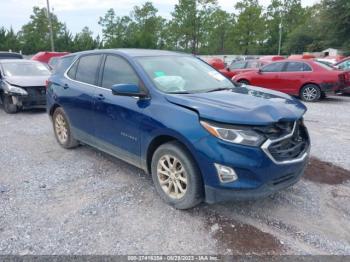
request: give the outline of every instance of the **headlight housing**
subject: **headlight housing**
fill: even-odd
[[[228,125],[223,125],[215,123],[204,121],[199,121],[203,127],[211,134],[216,137],[220,139],[228,142],[250,146],[260,146],[266,139],[263,134],[259,134],[258,132],[254,131],[252,127],[247,127]]]
[[[12,85],[6,82],[6,85],[9,93],[12,93],[25,96],[28,95],[27,91],[19,87],[15,86]]]

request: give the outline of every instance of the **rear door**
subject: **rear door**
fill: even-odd
[[[257,73],[252,77],[251,82],[252,85],[258,86],[275,90],[280,91],[281,87],[279,75],[284,70],[286,62],[274,62],[276,63],[272,63],[265,66]]]
[[[70,122],[72,126],[73,132],[76,137],[85,141],[89,142],[94,134],[93,119],[94,110],[93,106],[100,67],[103,55],[99,54],[90,54],[79,57],[69,69],[67,72],[66,76],[60,85],[60,92],[59,96],[60,100],[59,102],[63,107],[68,116]]]

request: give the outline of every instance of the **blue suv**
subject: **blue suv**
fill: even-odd
[[[72,148],[81,144],[87,144],[132,164],[151,174],[157,191],[163,200],[178,209],[187,209],[195,206],[204,200],[209,203],[237,199],[253,199],[264,197],[294,184],[300,179],[308,161],[310,142],[307,130],[303,122],[303,116],[307,108],[297,100],[285,94],[256,87],[235,84],[204,62],[194,56],[175,52],[152,50],[128,49],[115,49],[113,50],[97,50],[77,53],[63,57],[49,81],[47,93],[47,110],[53,122],[54,133],[59,144],[65,148]]]

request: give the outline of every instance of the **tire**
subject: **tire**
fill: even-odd
[[[300,95],[300,96],[303,101],[310,102],[315,102],[321,99],[321,92],[320,88],[316,85],[312,84],[307,84],[301,88]]]
[[[243,80],[239,80],[238,83],[246,85],[249,85],[250,84],[248,80],[242,79]]]
[[[7,95],[4,95],[2,101],[3,99],[3,103],[4,111],[9,114],[13,114],[17,113],[19,109],[17,105],[14,105],[12,101],[12,97]]]
[[[170,142],[160,146],[153,155],[151,164],[152,178],[157,192],[166,203],[177,209],[188,209],[197,205],[203,201],[204,194],[202,178],[199,170],[193,158],[181,144],[177,142]],[[171,171],[172,168],[178,171],[177,173]],[[165,184],[161,185],[161,180]],[[183,173],[179,171],[183,169]],[[176,187],[178,192],[176,195]],[[170,165],[175,164],[175,167]]]
[[[61,107],[58,107],[54,112],[52,119],[53,119],[53,127],[56,139],[59,144],[64,148],[68,149],[76,147],[80,144],[79,143],[73,136],[69,122],[67,117],[64,111]]]

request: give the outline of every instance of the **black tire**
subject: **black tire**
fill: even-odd
[[[66,115],[64,111],[61,107],[57,107],[59,108],[56,108],[52,117],[53,127],[55,135],[57,141],[63,148],[70,149],[78,146],[79,142],[74,138],[72,133],[71,130],[70,124]],[[58,119],[63,119],[65,124],[64,125],[66,129],[66,139],[62,139],[62,138],[58,129],[57,124]]]
[[[17,105],[13,104],[12,99],[12,97],[7,95],[3,95],[3,100],[2,98],[3,103],[4,111],[9,114],[13,114],[17,113],[19,109]]]
[[[315,102],[320,100],[322,94],[320,88],[316,85],[312,84],[308,84],[304,86],[303,86],[300,91],[300,97],[303,101],[310,102]]]
[[[176,142],[170,142],[160,146],[154,153],[152,159],[151,168],[153,181],[157,192],[165,202],[177,209],[188,209],[193,207],[197,205],[203,201],[204,196],[204,192],[202,179],[201,174],[193,158],[186,149],[180,143]],[[159,163],[166,155],[175,157],[180,163],[183,167],[186,173],[187,183],[185,192],[183,196],[179,199],[175,199],[170,196],[163,190],[158,177],[157,168]]]
[[[250,84],[248,80],[242,79],[243,80],[239,80],[238,83],[246,85],[249,85]]]

